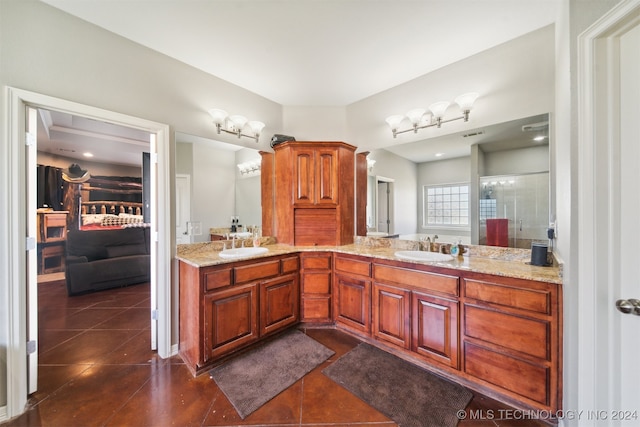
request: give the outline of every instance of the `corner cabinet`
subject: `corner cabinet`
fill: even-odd
[[[223,357],[297,323],[299,319],[299,264],[297,255],[279,256],[199,268],[181,261],[179,266],[180,284],[180,338],[179,353],[192,373],[197,375]]]
[[[267,193],[273,194],[274,203],[272,207],[263,203],[263,222],[271,220],[274,224],[273,230],[278,242],[293,245],[341,245],[353,243],[354,230],[354,190],[353,185],[355,170],[355,147],[342,142],[316,142],[290,141],[274,146],[273,179],[272,183],[267,182]]]

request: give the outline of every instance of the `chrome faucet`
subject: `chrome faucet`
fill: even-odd
[[[236,238],[237,236],[235,235],[233,236],[232,237],[232,249],[235,249],[236,245]]]

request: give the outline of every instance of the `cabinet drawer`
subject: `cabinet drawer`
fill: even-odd
[[[306,294],[330,294],[331,290],[331,272],[307,272],[302,275],[302,292]]]
[[[459,294],[458,277],[432,273],[423,272],[401,268],[375,264],[374,267],[374,279],[379,282],[386,283],[397,283],[407,285],[425,290],[429,290],[456,296]]]
[[[227,269],[205,270],[203,273],[203,279],[204,287],[205,291],[210,291],[219,288],[231,285],[232,283],[232,268],[225,268]]]
[[[302,297],[302,321],[331,322],[331,300],[329,297],[319,298],[313,297],[315,298]]]
[[[521,317],[472,306],[465,304],[465,335],[498,345],[502,347],[547,360],[549,359],[549,342],[550,328],[549,322]]]
[[[371,262],[360,260],[352,259],[348,258],[336,257],[335,262],[335,270],[337,271],[369,277],[371,276]]]
[[[539,290],[518,288],[500,284],[464,279],[464,292],[466,297],[500,305],[522,309],[540,313],[549,314],[551,309],[551,293],[547,290]]]
[[[466,342],[464,347],[465,363],[465,373],[537,402],[545,405],[549,404],[548,394],[550,373],[548,367],[531,363]]]
[[[47,214],[44,220],[45,222],[44,226],[47,227],[66,227],[66,214]]]
[[[298,272],[299,268],[298,257],[289,257],[281,260],[282,268],[282,274],[285,274]]]
[[[324,254],[319,256],[313,255],[304,255],[301,257],[302,269],[316,269],[329,270],[331,267],[331,254]]]
[[[235,283],[240,283],[262,279],[277,276],[280,272],[280,260],[273,260],[264,262],[235,267],[234,269]]]

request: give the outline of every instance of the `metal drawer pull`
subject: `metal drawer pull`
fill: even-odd
[[[629,299],[627,300],[621,299],[616,302],[616,308],[621,312],[627,314],[632,314],[640,316],[640,300],[636,299]]]

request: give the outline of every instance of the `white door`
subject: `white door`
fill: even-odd
[[[584,415],[579,425],[603,425],[640,426],[640,311],[640,305],[633,311],[633,300],[640,300],[640,222],[637,217],[640,212],[640,167],[640,53],[640,0],[622,2],[580,37],[580,74],[579,125],[580,130],[579,197],[579,278],[580,298],[576,302],[579,309],[579,398],[580,409],[593,412]],[[615,307],[618,300],[629,308],[621,311]]]
[[[187,224],[190,220],[190,196],[191,190],[190,179],[190,175],[178,174],[176,176],[176,244],[181,244],[192,243],[192,237],[189,233]]]
[[[37,272],[37,251],[36,247],[37,237],[37,176],[36,172],[37,162],[37,109],[26,106],[26,150],[25,154],[26,172],[26,209],[27,215],[26,224],[27,252],[26,256],[27,316],[27,367],[28,371],[27,390],[29,394],[37,391],[38,373],[38,295]]]

